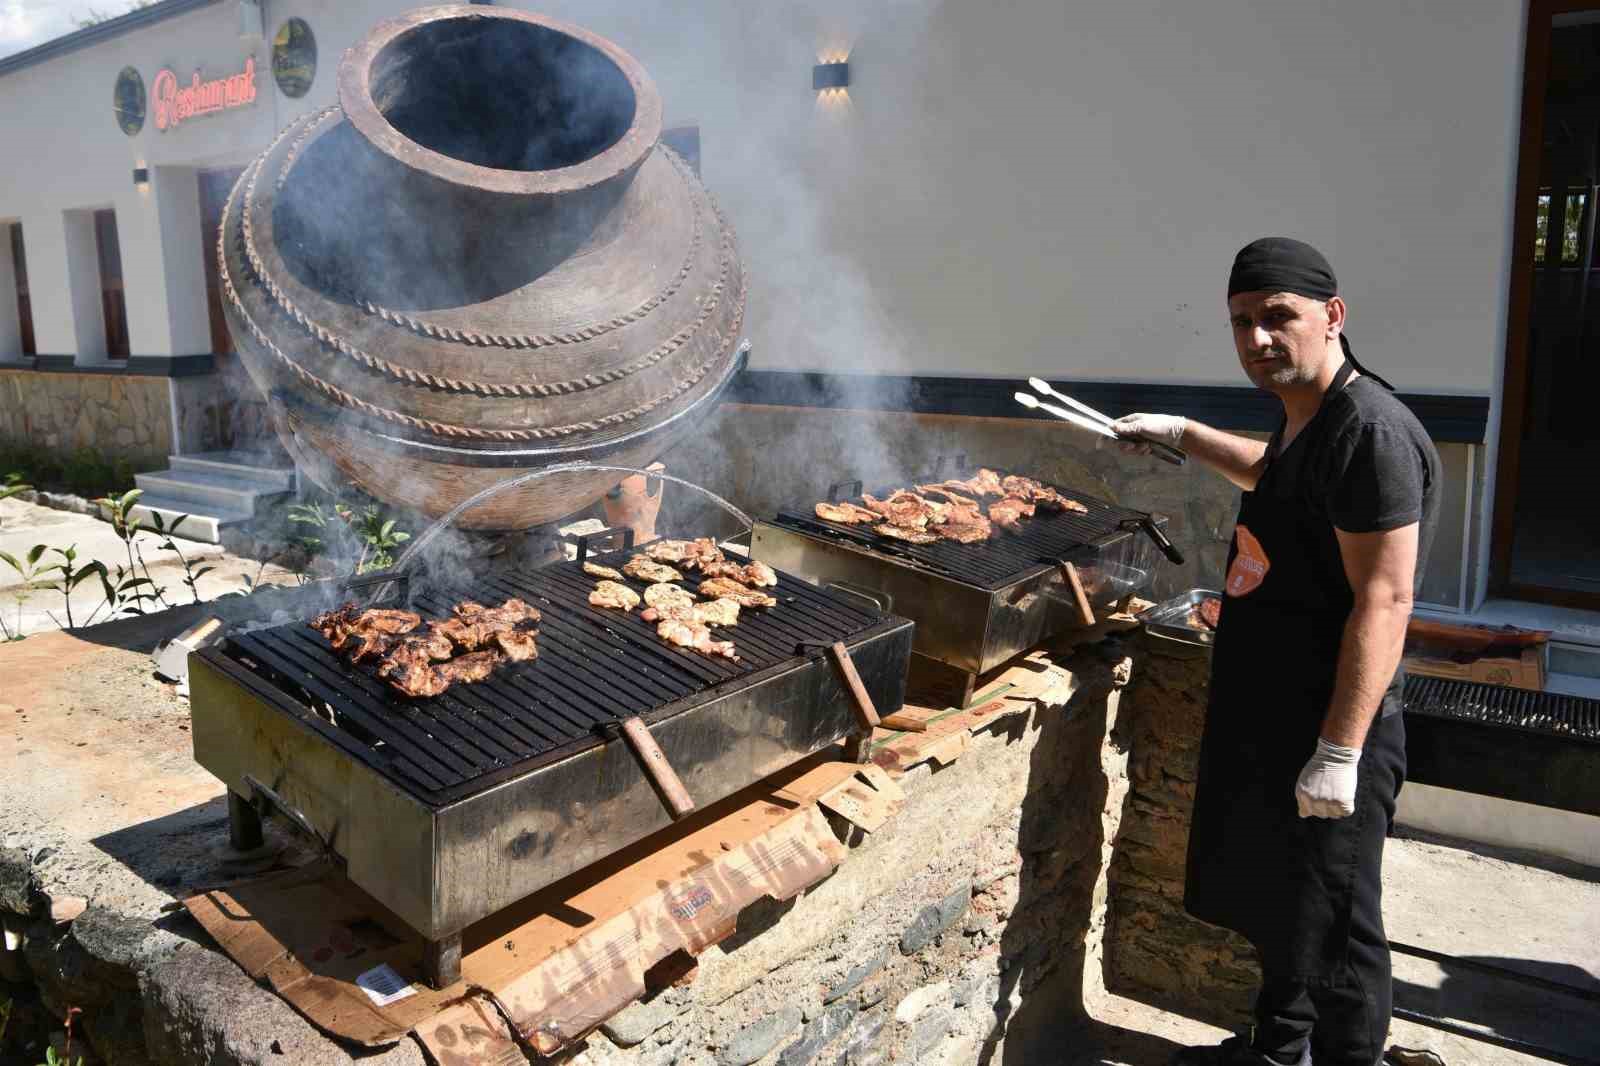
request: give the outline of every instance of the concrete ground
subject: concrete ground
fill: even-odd
[[[61,1000],[93,994],[86,975],[143,998],[148,1015],[133,1039],[152,1038],[171,1061],[294,1062],[302,1066],[351,1066],[352,1057],[219,953],[188,916],[172,913],[171,902],[196,888],[238,876],[224,865],[226,816],[221,784],[192,762],[187,700],[152,676],[149,650],[193,621],[203,608],[190,608],[77,633],[46,633],[0,648],[0,881],[0,906],[19,909],[18,897],[82,897],[90,907],[73,925],[73,940],[90,958],[30,959],[30,965],[52,967]],[[1600,871],[1536,866],[1429,841],[1392,839],[1385,870],[1389,934],[1396,939],[1600,992]],[[1462,968],[1400,958],[1396,966],[1398,1002],[1512,1039],[1556,1044],[1576,1060],[1600,1058],[1600,1005],[1568,996],[1491,983]],[[1161,1066],[1178,1046],[1219,1042],[1225,1031],[1132,999],[1106,995],[1089,1004],[1090,1020],[1056,1061],[1067,1066]],[[1449,1066],[1532,1066],[1541,1061],[1479,1040],[1396,1020],[1390,1043],[1436,1051]],[[363,1066],[421,1066],[421,1051],[408,1041],[362,1061]]]
[[[127,551],[110,524],[95,517],[52,509],[13,498],[0,501],[0,549],[22,561],[36,543],[58,548],[77,547],[76,567],[98,560],[114,574],[117,565],[127,566]],[[217,545],[177,539],[178,549],[196,567],[209,566],[214,569],[198,580],[198,592],[202,601],[247,588],[246,578],[265,584],[293,583],[295,577],[283,568],[232,555]],[[53,589],[27,587],[12,569],[0,561],[0,617],[13,633],[29,634],[63,627],[66,621],[63,594]],[[169,604],[192,603],[195,595],[184,583],[184,569],[176,553],[160,550],[162,537],[143,531],[136,538],[152,580],[162,588]],[[92,577],[78,586],[71,595],[74,621],[81,626],[105,599],[100,582]],[[39,565],[61,562],[61,556],[46,552]],[[109,620],[104,610],[95,621]]]

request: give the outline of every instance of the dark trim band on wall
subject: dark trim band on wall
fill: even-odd
[[[73,355],[47,354],[11,361],[0,360],[0,370],[27,370],[46,373],[159,377],[180,378],[212,373],[216,368],[214,355],[208,353],[175,356],[133,355],[126,359],[78,366]]]
[[[760,370],[747,370],[732,382],[724,402],[762,405],[897,411],[926,414],[1036,419],[1052,417],[1020,407],[1012,394],[1027,385],[1023,379],[856,375]],[[1066,393],[1111,416],[1140,411],[1181,414],[1227,430],[1271,432],[1276,426],[1281,408],[1270,395],[1246,386],[1181,385],[1125,382],[1056,382]],[[1484,443],[1490,402],[1487,395],[1400,394],[1400,399],[1409,406],[1436,442]]]

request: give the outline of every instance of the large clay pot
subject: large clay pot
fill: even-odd
[[[309,477],[330,489],[351,481],[370,495],[436,515],[520,469],[588,458],[637,468],[652,461],[707,414],[738,367],[745,283],[733,233],[687,164],[658,142],[662,107],[654,85],[636,61],[612,43],[573,26],[503,7],[453,5],[428,8],[383,22],[343,57],[338,71],[339,105],[295,121],[241,175],[224,210],[219,247],[225,311],[240,355],[269,402],[279,434]],[[580,471],[535,481],[523,492],[501,494],[461,517],[469,529],[515,529],[550,521],[596,501],[621,475]]]

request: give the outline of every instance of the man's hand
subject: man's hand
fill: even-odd
[[[1315,752],[1300,773],[1295,790],[1299,817],[1344,818],[1354,814],[1357,785],[1357,769],[1361,753],[1359,749],[1341,746],[1319,738]]]
[[[1130,454],[1150,454],[1152,449],[1145,440],[1133,439],[1140,437],[1177,447],[1182,439],[1187,425],[1187,419],[1182,416],[1142,413],[1136,413],[1115,420],[1111,427],[1123,439],[1118,444],[1124,452]]]

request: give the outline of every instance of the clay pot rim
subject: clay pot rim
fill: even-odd
[[[608,40],[578,26],[533,13],[505,7],[467,4],[448,4],[419,9],[381,22],[344,55],[338,69],[338,93],[342,110],[361,135],[379,151],[406,166],[468,189],[516,195],[554,195],[592,188],[637,169],[658,141],[662,122],[662,104],[653,80],[634,57]],[[599,154],[569,167],[537,171],[522,171],[491,168],[453,158],[417,143],[392,126],[371,97],[367,74],[377,57],[396,39],[427,24],[449,19],[508,19],[527,23],[576,39],[612,61],[628,81],[636,99],[632,123],[620,139]]]

